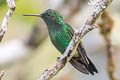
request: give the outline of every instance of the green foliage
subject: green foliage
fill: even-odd
[[[0,0],[0,7],[4,5],[5,5],[6,1],[7,0]]]

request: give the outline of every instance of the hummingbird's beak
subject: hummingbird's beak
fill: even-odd
[[[25,14],[22,16],[32,16],[41,17],[43,15],[39,14]]]

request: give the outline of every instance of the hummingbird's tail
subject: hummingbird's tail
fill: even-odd
[[[96,68],[89,58],[87,56],[88,62],[88,64],[83,63],[80,59],[81,58],[75,57],[73,57],[70,61],[70,62],[72,65],[73,66],[79,71],[85,74],[87,74],[91,73],[93,76],[95,71],[97,74],[98,72]]]
[[[88,71],[93,75],[94,75],[94,72],[98,73],[98,71],[95,66],[89,58],[87,56],[88,64],[86,64],[85,65]],[[88,68],[87,66],[88,65]]]

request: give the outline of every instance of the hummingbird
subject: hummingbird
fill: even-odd
[[[43,19],[47,26],[49,35],[52,43],[61,53],[62,54],[63,54],[70,42],[74,33],[74,31],[72,27],[64,21],[63,17],[55,10],[49,9],[46,10],[46,11],[41,14],[24,14],[24,16],[32,16],[41,17]],[[94,75],[94,71],[96,73],[98,73],[98,71],[95,66],[92,62],[88,57],[85,49],[81,40],[76,50],[75,54],[69,62],[71,63],[73,67],[74,67],[79,71],[85,74],[89,74],[89,73],[93,75]]]

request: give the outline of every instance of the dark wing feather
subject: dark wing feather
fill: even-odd
[[[72,65],[74,67],[79,71],[85,74],[89,74],[89,73],[85,66],[80,62],[74,58],[73,57],[70,61],[70,62]]]
[[[87,56],[85,49],[81,41],[80,44],[78,46],[78,51],[81,56],[83,60],[83,62],[89,72],[93,75],[94,75],[94,72],[98,73],[97,69],[96,68],[92,62]]]
[[[73,57],[70,62],[75,68],[81,72],[84,72],[82,73],[88,74],[89,71],[93,76],[95,71],[97,74],[98,72],[96,68],[89,58],[88,59],[87,54],[83,45],[82,40],[78,46],[77,50],[79,54],[79,57]],[[68,30],[71,35],[71,38],[73,36],[74,32],[70,25],[66,24],[67,25],[70,27],[70,30]],[[80,59],[81,57],[82,59],[83,60]]]

